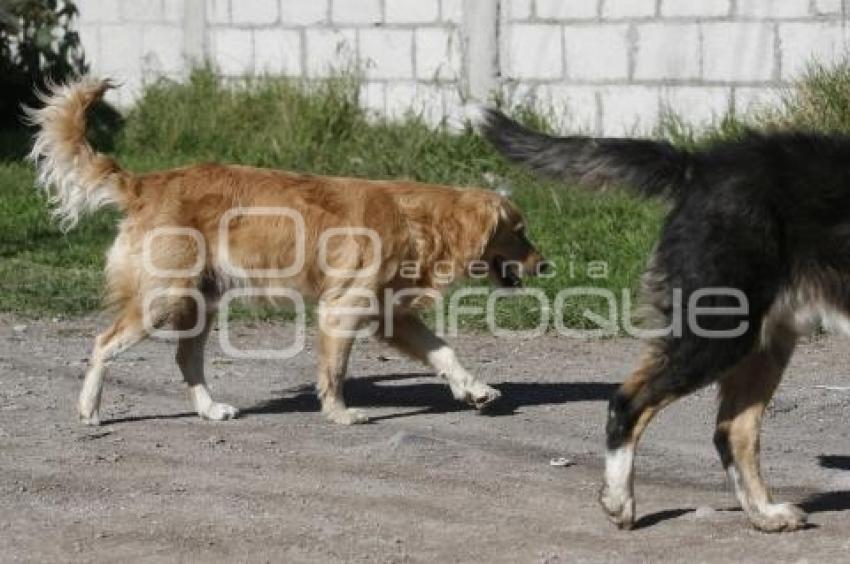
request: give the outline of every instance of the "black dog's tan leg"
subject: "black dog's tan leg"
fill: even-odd
[[[331,421],[342,424],[356,424],[368,422],[368,417],[360,410],[347,408],[343,396],[343,387],[348,361],[355,336],[360,320],[349,315],[336,315],[331,307],[322,307],[319,312],[318,381],[318,393],[323,412]]]
[[[455,398],[480,409],[499,398],[502,394],[497,390],[477,379],[461,365],[454,352],[443,340],[436,335],[414,314],[397,314],[393,319],[391,334],[387,334],[387,327],[382,336],[395,347],[409,355],[431,366],[439,376],[446,379]]]
[[[176,356],[176,361],[187,385],[192,403],[199,416],[205,419],[217,421],[238,417],[238,410],[231,405],[215,402],[212,398],[205,381],[204,370],[204,350],[213,321],[213,314],[208,314],[201,332],[197,336],[179,338]],[[191,311],[187,311],[176,320],[174,328],[185,331],[194,328],[198,319],[195,307],[191,305]]]
[[[81,420],[87,425],[100,425],[99,412],[103,383],[108,363],[119,354],[146,338],[148,334],[143,325],[142,314],[134,302],[127,305],[121,312],[110,328],[97,336],[78,402],[78,412]]]
[[[807,515],[795,506],[787,503],[774,503],[760,472],[759,451],[759,434],[764,411],[779,383],[793,349],[793,343],[786,343],[768,350],[754,353],[729,372],[720,382],[720,405],[715,436],[715,444],[743,509],[757,529],[768,532],[788,531],[804,527]]]

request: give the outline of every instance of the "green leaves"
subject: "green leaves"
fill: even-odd
[[[11,128],[20,127],[20,104],[33,105],[37,102],[33,93],[35,89],[44,89],[47,80],[61,81],[72,75],[83,74],[88,70],[78,33],[71,28],[78,11],[73,1],[65,0],[0,0],[0,128]]]
[[[44,51],[49,49],[53,40],[52,28],[47,26],[42,26],[37,29],[35,36],[35,44],[39,50]]]

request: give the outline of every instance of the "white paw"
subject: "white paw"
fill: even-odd
[[[100,426],[101,422],[98,411],[92,411],[89,415],[85,415],[80,412],[79,418],[81,422],[85,425],[90,426]]]
[[[358,409],[348,408],[337,408],[326,410],[324,412],[328,419],[339,424],[350,425],[367,423],[369,420],[368,416],[362,411]]]
[[[607,486],[603,486],[599,494],[599,502],[610,521],[620,529],[630,530],[634,525],[636,504],[634,498],[630,496],[624,491],[613,493]]]
[[[789,503],[778,503],[769,505],[760,509],[756,509],[749,513],[749,517],[754,527],[759,530],[765,532],[784,532],[797,530],[803,528],[807,522],[807,514],[798,507]]]
[[[86,406],[80,404],[78,408],[79,420],[84,424],[90,426],[99,426],[101,423],[98,408]]]
[[[495,401],[501,397],[501,392],[479,381],[475,381],[467,386],[452,387],[453,396],[458,400],[469,404],[477,409],[482,409]]]
[[[213,402],[205,409],[197,411],[201,417],[208,420],[217,421],[232,419],[238,417],[239,411],[235,407],[222,403]]]

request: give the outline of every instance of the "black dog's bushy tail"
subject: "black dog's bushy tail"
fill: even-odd
[[[584,184],[598,185],[610,182],[621,183],[648,197],[658,196],[675,197],[692,172],[692,154],[664,142],[640,139],[598,138],[583,136],[555,137],[531,130],[504,115],[498,110],[486,108],[477,116],[478,126],[482,134],[499,152],[512,161],[523,165],[540,174],[557,179],[577,181]]]

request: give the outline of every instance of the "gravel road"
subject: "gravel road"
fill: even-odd
[[[169,342],[147,342],[116,361],[106,383],[102,427],[86,428],[76,422],[74,404],[93,336],[103,319],[32,322],[5,316],[0,323],[0,561],[64,561],[448,562],[706,561],[832,562],[850,561],[850,381],[847,377],[850,343],[833,337],[810,340],[800,347],[766,421],[763,443],[764,467],[778,497],[800,503],[811,513],[812,528],[795,533],[767,535],[752,530],[735,504],[711,444],[716,392],[710,388],[674,404],[658,417],[646,435],[637,461],[638,528],[621,533],[608,524],[595,502],[601,469],[606,399],[636,359],[641,343],[627,339],[590,342],[554,337],[520,340],[471,335],[452,340],[465,364],[504,393],[503,401],[491,415],[481,415],[454,403],[447,388],[422,366],[371,340],[356,345],[346,392],[351,405],[368,410],[372,424],[343,428],[322,418],[313,390],[315,354],[311,348],[288,362],[225,358],[212,338],[207,360],[209,382],[216,397],[242,409],[241,419],[219,423],[201,421],[191,412]],[[268,324],[242,324],[237,329],[239,342],[270,345],[291,338],[291,330]],[[550,459],[568,458],[570,466],[551,466]]]

